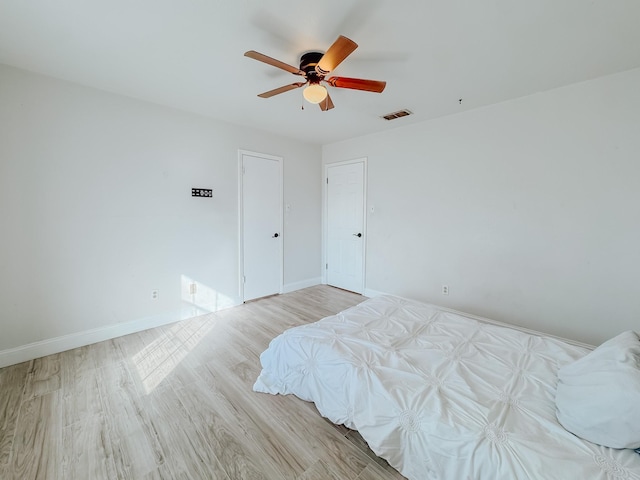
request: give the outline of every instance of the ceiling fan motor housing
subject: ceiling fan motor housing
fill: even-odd
[[[324,77],[324,75],[319,75],[316,70],[316,66],[323,56],[325,54],[321,52],[307,52],[301,56],[300,65],[300,70],[306,73],[306,77],[310,83],[319,83]]]

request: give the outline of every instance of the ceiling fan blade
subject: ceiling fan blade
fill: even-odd
[[[341,35],[329,48],[317,64],[316,69],[317,73],[321,75],[326,75],[333,70],[349,55],[359,46],[347,37]]]
[[[324,80],[332,86],[340,88],[345,88],[380,93],[385,89],[386,85],[385,81],[368,80],[355,78],[339,77],[333,77]]]
[[[304,86],[307,82],[297,82],[292,84],[281,87],[259,94],[258,96],[262,98],[269,98],[276,95]]]
[[[334,108],[334,105],[329,94],[328,93],[326,99],[322,101],[318,104],[320,108],[322,111],[326,111]]]
[[[255,51],[252,50],[245,52],[244,56],[257,60],[270,65],[284,70],[293,74],[305,76],[305,72],[304,72],[297,67],[292,66],[283,62]]]

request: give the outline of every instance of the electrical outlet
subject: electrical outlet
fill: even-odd
[[[449,289],[448,285],[442,285],[442,294],[445,295],[449,295]]]
[[[159,298],[159,290],[157,289],[153,289],[151,293],[151,299],[156,300]]]
[[[195,283],[191,283],[189,287],[190,296],[191,295],[196,295],[197,291],[197,284]]]

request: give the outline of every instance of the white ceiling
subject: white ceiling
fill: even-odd
[[[640,67],[640,2],[633,0],[297,0],[0,0],[0,62],[78,83],[319,144],[323,144],[445,115],[617,72]],[[341,33],[359,43],[359,48],[334,71],[335,75],[387,80],[387,89],[381,94],[331,88],[335,109],[325,112],[307,103],[302,111],[302,91],[297,89],[266,100],[256,94],[299,80],[296,76],[242,56],[245,51],[252,49],[297,66],[301,52],[326,49]],[[378,116],[406,107],[414,112],[413,116],[387,123]]]

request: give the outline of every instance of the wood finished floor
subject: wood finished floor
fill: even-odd
[[[224,479],[375,480],[404,478],[373,453],[357,433],[323,420],[313,405],[291,396],[276,396],[254,393],[251,388],[260,371],[259,356],[271,340],[287,328],[316,320],[362,302],[364,297],[330,287],[319,286],[252,302],[226,310],[0,369],[0,479]]]

